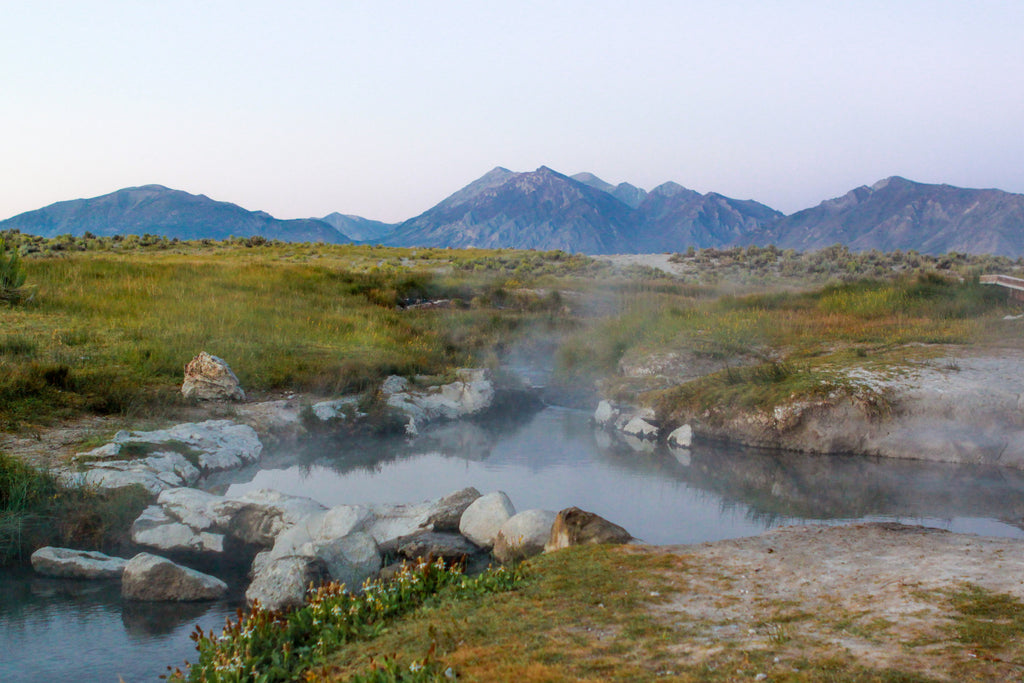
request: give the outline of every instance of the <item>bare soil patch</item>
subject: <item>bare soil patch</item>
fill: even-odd
[[[739,652],[758,653],[759,670],[747,674],[787,679],[811,661],[837,660],[872,669],[911,672],[942,680],[1017,680],[1024,671],[1020,638],[1009,638],[1001,648],[978,647],[955,637],[962,616],[954,606],[953,597],[978,586],[983,592],[1024,598],[1024,542],[953,533],[921,527],[882,523],[832,527],[824,526],[786,527],[755,537],[699,545],[650,548],[648,552],[675,555],[686,571],[664,575],[677,590],[650,607],[654,616],[683,635],[673,649],[680,667],[706,666],[712,671],[719,659],[733,665]]]

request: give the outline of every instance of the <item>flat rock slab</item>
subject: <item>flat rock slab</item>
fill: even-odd
[[[121,577],[129,560],[109,556],[99,552],[68,549],[47,546],[36,550],[31,556],[30,560],[33,568],[37,573],[47,576],[63,578],[92,579],[116,579]]]

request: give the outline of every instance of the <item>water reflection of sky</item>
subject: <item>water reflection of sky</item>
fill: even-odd
[[[156,682],[169,665],[179,665],[187,659],[195,661],[195,649],[188,636],[197,623],[207,629],[223,627],[225,616],[234,614],[235,606],[229,602],[162,605],[151,605],[121,601],[118,581],[81,581],[45,579],[26,572],[8,570],[2,577],[3,596],[0,600],[0,642],[4,648],[0,661],[0,681],[7,683],[36,683],[44,681],[118,681],[120,677],[127,683]]]
[[[806,521],[838,523],[860,520],[896,520],[989,535],[1024,537],[1019,528],[1004,521],[1024,517],[1024,476],[938,464],[858,458],[827,458],[706,448],[684,453],[634,451],[621,444],[609,446],[596,439],[584,413],[548,407],[524,423],[493,430],[470,425],[446,427],[400,452],[393,443],[374,455],[365,445],[352,450],[341,444],[305,454],[306,464],[255,471],[250,481],[229,486],[232,495],[256,488],[271,488],[312,498],[326,504],[417,501],[440,496],[468,485],[483,491],[505,490],[519,510],[542,508],[556,510],[575,505],[601,514],[646,541],[659,544],[701,542],[755,534],[773,526]]]

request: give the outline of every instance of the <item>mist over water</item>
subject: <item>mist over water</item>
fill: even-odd
[[[557,510],[574,505],[599,513],[647,542],[659,544],[692,543],[756,534],[775,526],[796,523],[836,523],[857,520],[894,520],[986,534],[1024,538],[1024,471],[851,456],[815,456],[705,444],[684,450],[639,443],[628,444],[594,429],[584,411],[552,407],[499,424],[455,423],[435,428],[411,443],[400,440],[355,444],[310,441],[303,450],[268,454],[258,468],[233,473],[209,484],[231,496],[262,487],[310,497],[326,505],[421,501],[470,485],[482,491],[504,490],[519,511],[535,508]]]
[[[401,437],[356,442],[321,438],[267,452],[256,466],[211,477],[200,483],[206,490],[234,495],[256,488],[271,488],[315,499],[326,505],[421,501],[467,486],[508,492],[518,510],[537,508],[556,510],[574,505],[599,513],[647,542],[658,544],[693,543],[752,535],[777,526],[795,523],[845,523],[857,521],[898,521],[986,535],[1024,538],[1024,471],[850,456],[814,456],[709,445],[680,450],[636,442],[631,446],[593,428],[586,411],[549,407],[532,411],[504,411],[486,420],[441,424],[411,442]],[[7,651],[0,659],[1,681],[96,680],[154,681],[171,666],[196,656],[188,634],[198,622],[205,629],[218,628],[242,601],[238,585],[232,600],[181,606],[123,602],[116,583],[45,580],[22,569],[0,573],[0,640]]]

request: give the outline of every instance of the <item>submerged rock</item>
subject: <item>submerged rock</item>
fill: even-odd
[[[122,579],[122,594],[126,599],[149,601],[194,601],[218,599],[227,593],[228,587],[224,582],[217,578],[174,563],[167,559],[146,553],[140,553],[127,562]]]
[[[610,543],[615,544],[628,543],[633,538],[624,528],[613,523],[594,513],[571,507],[558,512],[551,529],[550,537],[544,549],[548,552],[577,545]]]
[[[33,570],[42,575],[64,578],[95,579],[105,579],[120,578],[129,560],[109,556],[99,552],[68,549],[46,546],[33,552],[30,559]]]
[[[245,395],[236,376],[226,362],[222,359],[203,351],[189,362],[185,367],[184,374],[184,380],[181,390],[183,396],[200,400],[218,400],[245,401]]]

